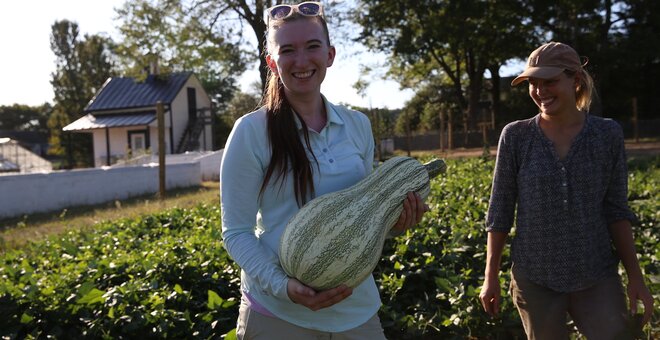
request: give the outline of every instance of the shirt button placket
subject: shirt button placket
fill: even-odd
[[[324,156],[331,165],[333,165],[335,161],[333,157],[332,158],[332,154],[330,151],[326,140],[326,142],[323,148],[322,149]]]
[[[561,165],[561,187],[560,189],[562,197],[563,208],[566,212],[567,211],[569,207],[568,202],[568,190],[566,169],[565,166]]]

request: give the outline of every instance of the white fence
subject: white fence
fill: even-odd
[[[201,176],[203,181],[219,181],[219,172],[223,153],[223,149],[212,152],[188,152],[181,154],[168,154],[165,161],[167,165],[194,162],[199,162],[200,164]],[[158,163],[158,155],[143,155],[132,159],[114,164],[111,167],[115,168],[129,166],[151,164]]]
[[[21,174],[0,176],[0,218],[14,217],[32,213],[54,211],[65,208],[75,206],[98,204],[145,194],[157,193],[159,189],[158,164],[117,168],[100,168],[53,172],[49,173]],[[197,186],[201,185],[202,175],[200,162],[190,162],[188,163],[168,164],[166,168],[166,188],[170,189]]]

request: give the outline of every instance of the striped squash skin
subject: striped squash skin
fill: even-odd
[[[317,290],[324,290],[344,284],[354,288],[370,275],[380,259],[385,239],[401,213],[407,192],[415,191],[425,200],[430,191],[429,174],[424,166],[415,159],[407,157],[394,157],[385,162],[364,179],[353,186],[346,189],[321,196],[308,202],[289,222],[281,238],[279,251],[281,265],[288,275]]]

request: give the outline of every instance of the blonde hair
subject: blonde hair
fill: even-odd
[[[581,67],[579,71],[566,70],[565,73],[570,77],[577,76],[578,84],[576,88],[576,106],[578,110],[588,112],[593,101],[593,100],[597,95],[595,88],[593,79],[585,69]]]

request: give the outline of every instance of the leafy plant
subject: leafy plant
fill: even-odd
[[[173,209],[141,217],[101,223],[89,228],[27,245],[0,255],[0,337],[12,339],[35,338],[172,338],[183,339],[234,338],[240,295],[239,270],[223,248],[220,235],[220,209],[218,205],[202,204],[192,209]],[[482,310],[478,297],[485,265],[486,235],[484,223],[490,192],[494,161],[486,157],[448,161],[447,175],[432,180],[431,194],[427,202],[431,208],[417,228],[387,242],[382,258],[374,273],[383,303],[379,314],[387,336],[393,339],[525,339],[524,332],[508,293],[509,274],[500,275],[503,299],[499,317],[493,320]],[[658,185],[660,181],[660,156],[655,159],[630,161],[629,194],[630,205],[640,220],[634,227],[640,262],[656,304],[660,306],[660,254],[658,222],[660,216]],[[645,337],[652,338],[660,337],[660,322],[656,314],[645,330]],[[510,268],[508,246],[503,257],[502,269]]]

